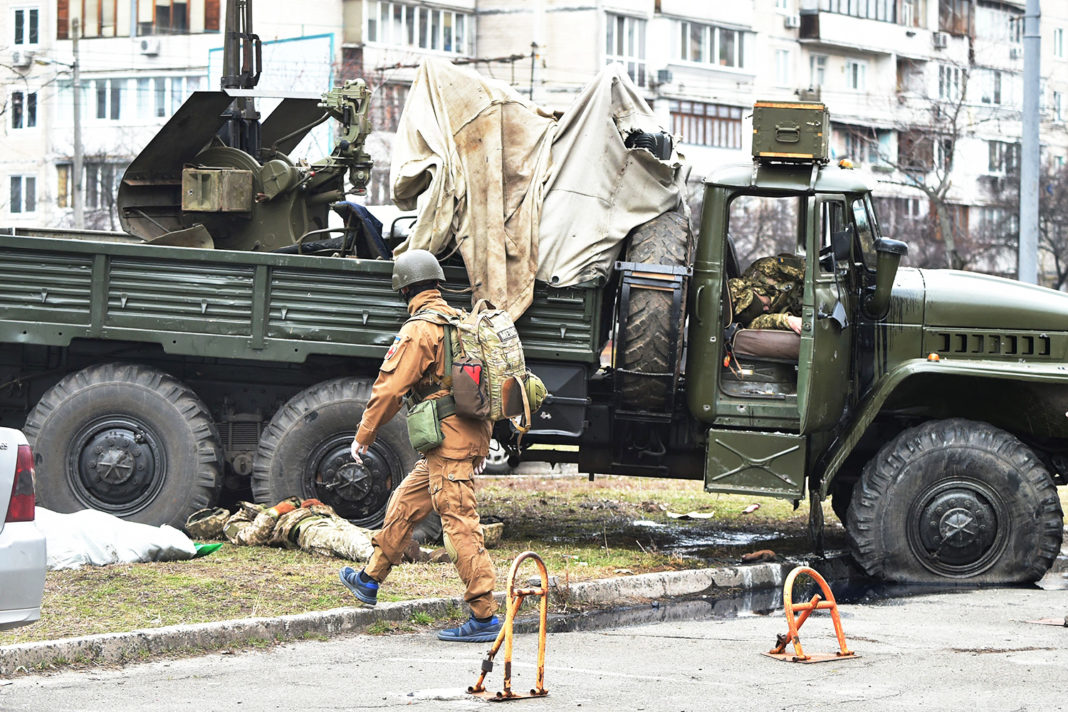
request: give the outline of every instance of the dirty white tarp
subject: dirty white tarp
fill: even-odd
[[[657,134],[663,129],[621,64],[607,66],[582,92],[563,115],[558,124],[551,151],[552,165],[541,213],[538,279],[555,286],[567,286],[607,276],[618,256],[620,245],[631,229],[675,208],[686,211],[685,185],[690,168],[675,151],[669,161],[661,161],[646,149],[624,147],[624,137],[635,129]]]
[[[46,539],[47,565],[49,570],[78,568],[83,565],[99,565],[192,559],[196,554],[196,548],[192,540],[179,530],[166,525],[158,527],[126,521],[104,512],[88,510],[67,514],[56,513],[40,507],[35,507],[35,523]]]
[[[636,127],[655,133],[662,129],[620,65],[610,65],[586,88],[560,120],[518,96],[510,87],[440,60],[427,60],[419,69],[399,124],[391,165],[391,188],[394,201],[403,209],[417,209],[420,217],[405,243],[397,251],[418,247],[442,255],[457,242],[477,298],[485,298],[517,317],[530,305],[535,277],[558,287],[568,286],[607,275],[618,254],[619,243],[633,227],[681,205],[688,168],[676,158],[662,163],[646,150],[625,148],[624,135]]]
[[[517,316],[529,305],[538,261],[537,233],[544,181],[549,167],[550,131],[554,125],[553,119],[522,99],[507,86],[439,60],[428,60],[418,69],[398,127],[391,167],[391,189],[394,202],[404,210],[418,209],[419,219],[400,249],[423,248],[440,255],[450,249],[455,237],[476,294]]]

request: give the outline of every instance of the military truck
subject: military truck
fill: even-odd
[[[530,365],[552,392],[521,444],[505,421],[494,434],[513,457],[574,463],[584,472],[703,480],[706,490],[811,501],[813,534],[822,531],[822,502],[827,496],[846,525],[855,557],[870,574],[898,581],[1031,582],[1044,574],[1060,549],[1063,519],[1056,488],[1068,474],[1068,295],[1003,279],[962,272],[898,268],[907,246],[882,234],[866,175],[827,160],[828,119],[822,104],[762,102],[754,111],[754,161],[708,172],[696,240],[686,215],[671,211],[633,230],[608,280],[565,289],[537,283],[532,305],[517,322]],[[392,242],[352,218],[337,237],[322,240],[327,206],[338,200],[344,172],[356,183],[367,178],[361,131],[367,98],[361,83],[328,94],[316,108],[342,122],[333,158],[316,166],[297,166],[284,155],[314,113],[307,103],[282,105],[283,116],[264,122],[262,146],[254,153],[218,142],[221,124],[200,125],[249,90],[196,94],[125,174],[119,198],[126,234],[8,228],[0,238],[0,425],[22,426],[35,446],[41,504],[60,511],[91,507],[143,522],[181,524],[189,513],[216,501],[224,484],[269,502],[294,494],[319,498],[359,525],[380,523],[389,494],[415,461],[401,415],[384,428],[360,467],[347,451],[385,349],[407,313],[390,288]],[[801,334],[735,326],[726,282],[742,273],[731,238],[745,229],[747,200],[772,201],[789,207],[791,252],[805,259]],[[443,264],[451,288],[467,286],[464,268],[455,256]],[[614,357],[601,365],[608,343]]]

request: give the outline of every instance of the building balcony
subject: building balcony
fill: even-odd
[[[800,16],[799,40],[803,44],[816,45],[869,55],[899,55],[918,58],[930,58],[944,50],[954,38],[926,29],[877,20],[860,18],[844,14],[815,10],[802,10]]]

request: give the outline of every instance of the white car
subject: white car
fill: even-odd
[[[23,433],[16,429],[0,428],[0,513],[5,514],[0,521],[0,631],[31,623],[39,619],[47,565],[45,537],[35,525],[35,477],[32,452]]]

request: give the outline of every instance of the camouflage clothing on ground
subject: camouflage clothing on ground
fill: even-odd
[[[354,525],[342,518],[329,506],[315,499],[301,501],[291,497],[268,509],[247,503],[241,503],[241,508],[227,523],[225,531],[228,539],[233,543],[241,545],[267,545],[288,548],[299,548],[310,553],[356,561],[366,561],[372,553],[371,531]]]
[[[789,330],[788,315],[800,316],[801,312],[805,263],[804,258],[789,254],[759,258],[747,268],[740,278],[733,278],[728,281],[728,289],[732,304],[734,321],[750,328]],[[759,297],[765,297],[771,301],[766,310]]]

